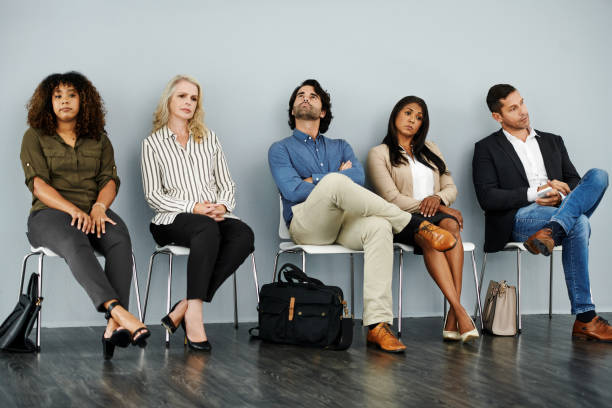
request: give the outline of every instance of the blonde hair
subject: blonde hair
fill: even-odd
[[[177,75],[169,81],[164,90],[159,101],[153,117],[153,133],[167,125],[170,113],[169,108],[170,99],[174,93],[176,86],[179,82],[184,80],[193,84],[197,87],[198,91],[197,105],[193,116],[188,122],[188,127],[196,142],[200,143],[206,135],[208,130],[204,122],[204,110],[202,104],[202,93],[201,86],[195,78],[185,75]]]

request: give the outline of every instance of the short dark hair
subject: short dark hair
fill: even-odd
[[[488,107],[491,112],[501,113],[502,104],[500,101],[501,99],[505,99],[508,95],[517,90],[514,86],[507,84],[496,84],[489,89],[486,100]]]
[[[75,130],[78,137],[87,137],[99,140],[102,133],[106,133],[104,128],[105,124],[105,111],[102,99],[94,85],[81,73],[73,71],[61,74],[57,73],[48,76],[38,85],[27,106],[28,110],[28,123],[31,127],[42,130],[49,135],[56,133],[57,119],[52,106],[52,96],[54,91],[60,84],[73,86],[79,95],[80,103]]]
[[[316,94],[320,97],[322,104],[322,108],[326,113],[324,117],[320,120],[319,133],[325,133],[328,129],[333,116],[331,110],[331,102],[329,93],[323,89],[317,80],[313,79],[307,79],[295,88],[290,98],[288,112],[289,118],[288,123],[291,129],[295,129],[295,118],[292,113],[293,105],[297,97],[297,94],[300,88],[304,86],[312,86],[314,89]]]

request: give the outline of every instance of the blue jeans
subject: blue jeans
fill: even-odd
[[[515,216],[513,232],[513,240],[523,242],[530,236],[553,221],[561,225],[567,235],[562,242],[563,249],[562,258],[566,283],[571,304],[571,311],[573,315],[596,309],[591,298],[588,265],[588,251],[590,232],[589,218],[598,206],[608,186],[608,175],[606,171],[598,169],[591,169],[584,176],[576,188],[567,195],[559,207],[543,206],[533,203],[518,210]]]

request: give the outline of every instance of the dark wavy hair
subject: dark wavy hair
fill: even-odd
[[[79,95],[80,105],[76,120],[75,132],[78,137],[87,137],[99,140],[101,134],[105,132],[105,111],[103,102],[97,90],[85,76],[74,71],[61,74],[57,73],[48,76],[38,85],[27,106],[28,112],[27,122],[32,128],[41,129],[47,134],[52,135],[56,132],[57,124],[57,119],[52,106],[52,97],[55,90],[60,84],[73,86]]]
[[[321,86],[317,80],[313,79],[307,79],[294,89],[289,101],[289,107],[288,112],[289,118],[288,123],[291,129],[295,129],[295,118],[292,113],[293,105],[296,99],[299,89],[304,86],[312,86],[314,89],[316,94],[321,98],[322,104],[322,108],[327,114],[320,120],[319,131],[321,133],[325,133],[328,129],[333,116],[331,110],[331,104],[330,95]]]
[[[495,112],[497,113],[501,113],[501,108],[502,106],[501,99],[505,99],[511,92],[517,91],[515,87],[509,84],[496,84],[490,88],[487,95],[486,100],[487,105],[491,113]]]
[[[423,116],[420,128],[414,136],[412,142],[412,148],[416,160],[435,171],[431,163],[437,168],[440,174],[447,174],[447,169],[443,160],[426,146],[425,142],[429,127],[429,117],[427,105],[424,100],[416,96],[406,96],[396,103],[391,113],[389,118],[387,134],[382,142],[387,145],[389,149],[390,159],[392,165],[397,166],[408,163],[407,159],[401,154],[397,136],[396,119],[402,109],[407,105],[411,103],[415,103],[419,105],[423,112]]]

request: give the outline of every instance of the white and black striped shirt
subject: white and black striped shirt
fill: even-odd
[[[156,214],[152,220],[154,224],[171,224],[179,213],[191,213],[197,202],[206,202],[224,204],[230,213],[235,207],[235,185],[232,179],[220,144],[214,132],[208,130],[201,143],[197,143],[191,134],[184,149],[176,139],[176,135],[166,125],[142,141],[141,166],[145,199]]]

